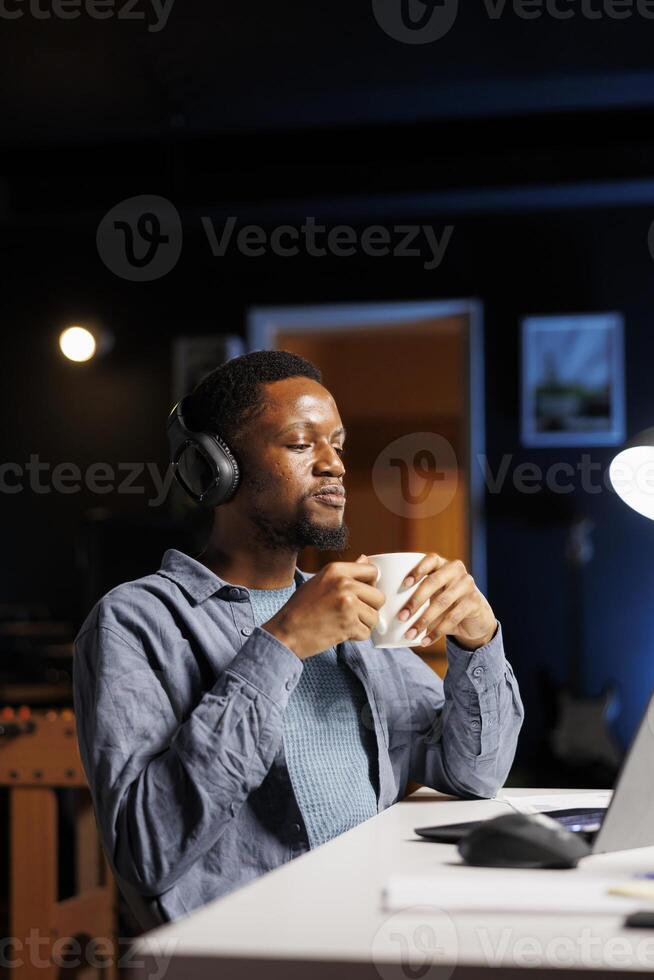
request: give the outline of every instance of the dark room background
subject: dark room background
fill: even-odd
[[[502,490],[487,493],[488,596],[503,626],[506,650],[520,680],[527,714],[517,762],[524,785],[537,778],[548,673],[559,683],[567,678],[573,639],[566,544],[571,520],[591,518],[594,556],[584,570],[580,593],[585,693],[614,682],[622,699],[615,729],[623,747],[633,733],[654,682],[653,526],[625,507],[601,481],[614,449],[525,450],[519,436],[520,319],[529,314],[619,311],[625,316],[627,432],[654,424],[652,389],[654,265],[647,238],[654,219],[652,21],[632,10],[631,18],[576,16],[526,18],[488,3],[463,8],[447,37],[428,45],[401,44],[379,27],[369,4],[212,6],[191,2],[173,7],[166,26],[154,32],[151,21],[38,20],[27,15],[3,26],[0,97],[2,112],[0,186],[4,427],[4,460],[25,464],[34,453],[46,464],[142,461],[166,468],[165,422],[172,398],[171,343],[182,334],[245,333],[247,309],[260,305],[477,298],[484,310],[487,465],[493,474],[511,457]],[[164,546],[184,546],[184,529],[170,525],[167,506],[150,506],[156,490],[145,473],[140,494],[41,493],[29,488],[2,495],[2,603],[40,604],[77,627],[89,608],[94,586],[82,559],[89,523],[109,515],[122,528],[115,541],[133,578],[156,568]],[[328,226],[423,224],[454,229],[440,265],[426,271],[423,256],[248,256],[233,248],[214,257],[201,219],[210,217],[219,229],[230,216],[270,229],[311,217]],[[183,248],[174,269],[153,282],[130,282],[111,272],[98,253],[96,233],[104,214],[125,198],[146,194],[166,197],[182,216]],[[575,480],[571,493],[519,492],[511,475],[524,462],[578,464],[584,454],[598,466],[594,493]],[[115,334],[114,350],[91,365],[66,364],[57,349],[57,333],[70,322],[99,322]]]

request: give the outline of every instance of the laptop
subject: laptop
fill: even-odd
[[[654,696],[653,692],[617,777],[612,798],[607,808],[581,807],[543,811],[570,831],[581,834],[591,845],[591,853],[605,853],[654,845]],[[426,839],[440,843],[457,843],[482,821],[415,828],[416,833]]]

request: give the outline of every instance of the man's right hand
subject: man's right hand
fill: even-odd
[[[346,640],[367,640],[378,621],[378,611],[385,602],[385,595],[373,585],[377,578],[377,568],[362,555],[356,562],[331,562],[303,584],[273,618],[261,626],[277,638],[303,660]]]

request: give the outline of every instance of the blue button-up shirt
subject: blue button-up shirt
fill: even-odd
[[[124,896],[144,929],[180,917],[310,849],[306,828],[292,788],[284,756],[282,725],[285,707],[303,669],[303,661],[262,626],[255,626],[247,588],[229,583],[186,554],[170,548],[156,573],[115,587],[94,605],[75,638],[74,704],[81,757],[91,791],[104,850]],[[523,709],[514,674],[504,655],[500,626],[490,643],[471,654],[447,638],[448,668],[444,682],[410,649],[375,649],[370,640],[339,643],[338,654],[360,680],[366,692],[365,723],[374,731],[377,747],[378,812],[404,797],[409,780],[461,797],[490,797],[502,786],[513,760]],[[313,575],[294,569],[297,589]]]

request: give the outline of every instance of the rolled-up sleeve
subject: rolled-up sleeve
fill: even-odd
[[[422,784],[460,797],[493,797],[504,783],[512,765],[524,713],[517,682],[510,664],[505,658],[501,624],[495,634],[489,643],[473,652],[461,648],[450,636],[447,640],[448,669],[443,683],[421,659],[414,654],[409,673],[405,679],[411,711],[410,777]]]
[[[302,671],[302,662],[285,645],[261,627],[257,627],[186,719],[177,718],[161,677],[135,638],[97,623],[77,635],[74,656],[74,701],[80,752],[96,810],[104,848],[115,874],[147,897],[162,894],[213,845],[249,795],[261,784],[272,764],[282,736],[283,711]]]

